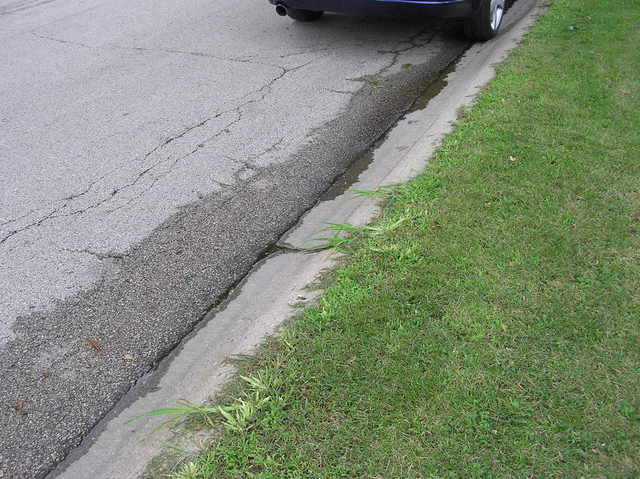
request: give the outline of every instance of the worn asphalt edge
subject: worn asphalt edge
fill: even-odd
[[[521,5],[528,4],[528,10],[524,12],[524,16],[518,19],[508,26],[498,39],[494,40],[493,52],[483,66],[486,71],[479,84],[473,86],[477,91],[481,88],[495,75],[494,63],[504,60],[533,23],[537,15],[542,9],[535,9],[536,0],[521,0]],[[217,305],[212,306],[209,312],[205,313],[206,319],[181,341],[178,347],[166,355],[156,373],[161,375],[190,340],[196,336],[216,315],[222,313],[242,292],[243,287],[250,279],[273,255],[269,255],[256,261],[248,273],[235,283],[228,291],[228,297]],[[106,417],[103,422],[107,421],[125,410],[128,405],[144,396],[143,389],[150,390],[160,380],[147,375],[138,381],[138,386],[133,388]],[[90,447],[92,442],[99,438],[100,433],[104,428],[96,427],[83,443],[82,451],[78,450],[79,454],[71,454],[49,477],[65,477],[63,469],[82,457],[83,453]],[[415,142],[414,147],[423,148],[424,152],[422,167],[426,165],[433,151],[442,138],[451,128],[442,131],[436,141],[432,141],[433,133],[429,135],[430,139],[427,146],[419,139]],[[461,106],[471,104],[477,95],[464,95],[455,111]],[[323,269],[331,266],[331,259],[326,257],[322,267],[316,270],[316,274]],[[299,222],[281,235],[279,241],[295,229]],[[293,311],[276,321],[279,324],[289,318]],[[316,205],[309,207],[305,212],[306,216]],[[243,351],[248,354],[255,344]],[[447,95],[446,87],[439,95]],[[392,129],[395,125],[391,125],[386,130]],[[226,374],[233,371],[227,369]],[[218,386],[225,384],[223,380]],[[385,131],[378,136],[385,135]],[[209,391],[209,395],[216,391]],[[329,223],[332,218],[327,218]],[[361,217],[357,220],[362,221]]]

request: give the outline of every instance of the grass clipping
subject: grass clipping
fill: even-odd
[[[640,2],[631,0],[557,0],[444,144],[427,172],[395,193],[378,225],[355,233],[350,242],[340,243],[352,254],[320,302],[293,324],[276,344],[262,352],[245,394],[233,407],[217,414],[227,428],[199,459],[184,466],[175,478],[258,478],[637,477],[640,473],[640,310],[640,54]]]

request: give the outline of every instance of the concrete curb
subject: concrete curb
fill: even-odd
[[[228,357],[249,353],[297,311],[294,304],[314,299],[318,294],[305,289],[321,272],[334,264],[334,257],[330,251],[308,253],[300,250],[315,244],[314,239],[327,223],[368,224],[378,212],[376,197],[355,195],[354,190],[373,189],[406,181],[422,171],[445,135],[451,131],[459,109],[472,103],[480,90],[494,75],[494,65],[505,59],[535,20],[540,11],[535,0],[518,0],[505,18],[505,31],[493,41],[472,46],[443,81],[443,89],[430,100],[426,107],[408,114],[389,132],[385,140],[375,149],[371,163],[348,190],[327,201],[322,201],[302,218],[299,223],[281,238],[279,245],[294,251],[279,251],[258,263],[222,306],[209,314],[201,327],[188,336],[174,352],[162,362],[158,370],[138,384],[63,463],[48,476],[60,478],[132,479],[140,476],[150,461],[163,451],[163,442],[174,439],[173,433],[166,429],[154,430],[167,418],[151,417],[129,422],[133,418],[151,410],[174,406],[177,398],[186,398],[196,403],[202,403],[222,388],[234,370],[227,362]],[[202,438],[192,437],[190,445],[181,445],[195,451],[200,450]]]

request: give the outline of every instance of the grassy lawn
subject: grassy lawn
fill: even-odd
[[[186,464],[176,478],[265,478],[640,477],[640,2],[636,0],[554,0],[550,9],[507,62],[473,109],[465,114],[425,173],[393,194],[375,228],[361,231],[347,244],[348,260],[334,273],[324,298],[263,350],[249,368],[247,384],[226,414],[224,434],[194,463]]]

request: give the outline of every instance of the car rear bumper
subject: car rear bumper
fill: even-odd
[[[474,0],[269,0],[273,5],[280,4],[290,8],[325,11],[361,15],[423,16],[452,17],[469,17],[473,11],[472,4]]]

